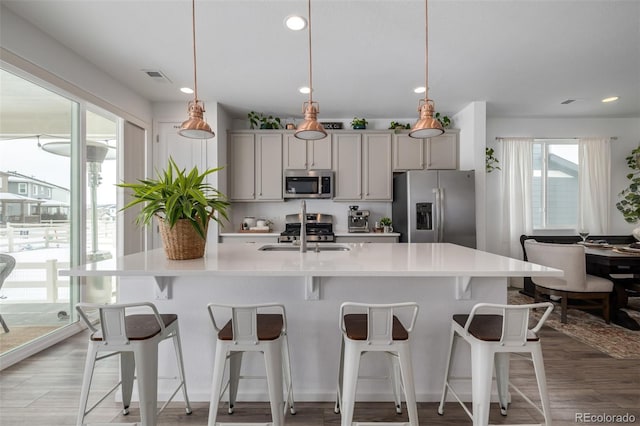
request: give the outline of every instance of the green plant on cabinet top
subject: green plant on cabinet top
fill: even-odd
[[[355,129],[366,129],[368,122],[365,118],[361,118],[355,117],[354,118],[351,123],[352,128]]]
[[[170,157],[167,169],[157,173],[157,179],[139,179],[137,183],[121,183],[116,186],[133,190],[131,195],[134,199],[124,206],[122,210],[129,208],[142,203],[146,203],[135,219],[138,225],[150,225],[154,216],[165,220],[172,229],[180,219],[187,219],[201,238],[206,239],[205,230],[210,219],[220,222],[222,218],[229,220],[226,211],[229,206],[226,196],[205,181],[206,176],[219,171],[223,167],[208,169],[201,174],[196,166],[187,173],[185,169],[180,170],[174,160]]]
[[[252,111],[247,114],[250,124],[250,128],[254,129],[257,127],[261,129],[282,129],[281,119],[278,117],[273,117],[272,115],[266,116],[263,114]]]
[[[443,128],[449,128],[451,124],[451,121],[449,117],[444,115],[442,115],[438,112],[436,112],[434,116],[435,119],[439,121]]]
[[[391,122],[388,129],[410,129],[411,127],[409,123],[403,124],[395,121],[391,121]]]
[[[630,182],[628,187],[623,190],[618,194],[622,199],[616,203],[616,207],[623,215],[625,221],[629,223],[637,223],[640,219],[640,145],[632,151],[630,155],[626,157],[626,161],[629,168],[633,171],[625,176]]]

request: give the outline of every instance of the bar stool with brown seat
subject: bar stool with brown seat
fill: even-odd
[[[502,416],[507,414],[509,385],[544,417],[546,426],[551,426],[551,420],[542,351],[538,333],[553,309],[553,304],[549,302],[523,305],[510,305],[479,303],[473,307],[469,315],[453,315],[450,345],[443,388],[438,414],[443,415],[447,392],[450,391],[472,420],[474,426],[488,426],[493,371],[495,367],[498,395]],[[470,344],[471,350],[472,411],[470,411],[450,384],[450,374],[457,341],[460,337]],[[509,381],[509,353],[530,353],[539,390],[541,409]],[[545,309],[534,328],[529,328],[529,318],[531,310]]]
[[[149,303],[111,304],[112,305],[80,303],[75,306],[78,313],[91,331],[85,365],[77,423],[77,426],[84,425],[86,416],[103,400],[120,386],[122,390],[123,414],[129,414],[134,379],[137,379],[140,404],[140,425],[145,426],[155,426],[157,417],[178,392],[182,388],[187,414],[192,412],[187,393],[177,316],[173,314],[160,314],[155,306]],[[157,406],[158,364],[158,347],[160,342],[169,338],[173,339],[179,377],[179,384],[167,402],[158,411]],[[89,409],[87,409],[90,388],[96,361],[118,354],[120,355],[120,366],[121,380]],[[90,318],[91,310],[97,310],[99,318],[99,327],[95,326]],[[125,312],[133,309],[140,310],[151,310],[152,314]]]
[[[227,385],[229,402],[228,413],[233,414],[236,401],[239,380],[247,378],[255,379],[255,376],[248,377],[240,375],[243,352],[263,352],[265,362],[266,374],[273,426],[282,426],[288,408],[291,414],[295,414],[287,332],[286,314],[284,306],[280,304],[238,305],[222,305],[213,303],[208,305],[208,311],[217,336],[216,349],[214,361],[208,426],[216,426],[219,403],[223,395],[223,377],[226,364],[229,359],[229,377]],[[224,326],[219,327],[214,313],[219,310],[230,311],[231,317]]]
[[[418,426],[417,408],[409,342],[409,337],[414,327],[418,311],[418,304],[412,302],[389,304],[369,304],[345,302],[340,307],[340,326],[343,336],[341,346],[337,395],[335,413],[341,412],[341,426],[352,426],[357,383],[361,356],[367,352],[383,352],[388,354],[392,361],[391,373],[395,402],[396,412],[401,414],[400,389],[404,389],[410,426]],[[397,316],[403,316],[407,318],[408,327],[406,327]]]

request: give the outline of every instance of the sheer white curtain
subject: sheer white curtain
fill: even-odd
[[[502,196],[501,243],[505,254],[513,258],[522,259],[522,251],[519,238],[522,234],[531,234],[533,230],[532,210],[531,205],[532,196],[531,192],[532,176],[533,138],[503,138],[502,142],[501,183]]]
[[[580,208],[579,227],[588,230],[592,235],[609,233],[610,183],[610,138],[584,138],[579,140],[579,196]]]

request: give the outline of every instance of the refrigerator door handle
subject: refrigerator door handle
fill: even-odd
[[[441,206],[441,193],[440,188],[434,188],[433,190],[435,202],[435,218],[434,222],[435,234],[435,242],[441,242],[441,228],[442,222],[441,213],[442,213]]]
[[[439,194],[439,206],[438,204],[439,210],[439,242],[443,242],[444,240],[444,229],[445,225],[444,208],[444,192],[443,188],[438,188]]]

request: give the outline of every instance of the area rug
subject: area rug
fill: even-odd
[[[545,325],[586,344],[614,358],[621,359],[640,359],[640,331],[633,331],[611,323],[607,325],[602,318],[583,311],[572,309],[568,310],[567,324],[562,324],[560,320],[560,307],[556,304],[552,313],[546,321]],[[509,304],[521,304],[534,303],[532,298],[522,294],[517,290],[509,290]],[[629,309],[625,309],[629,316],[640,323],[640,298],[629,298]],[[542,312],[534,314],[539,318]]]
[[[4,353],[21,345],[37,338],[45,335],[59,328],[59,326],[11,326],[9,333],[5,333],[0,326],[0,354]]]

